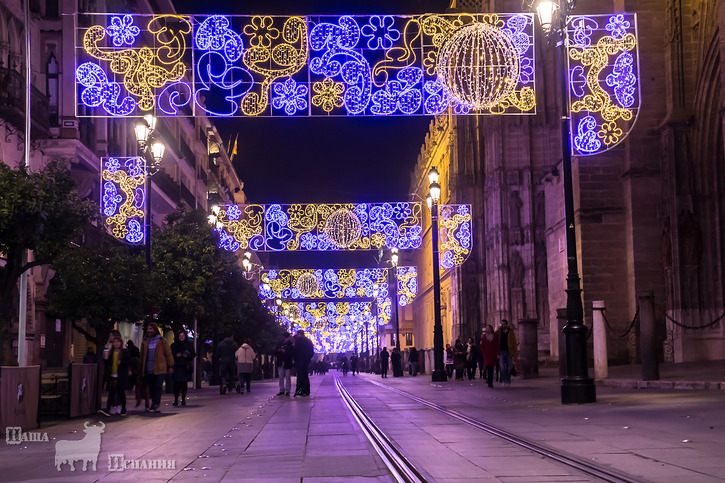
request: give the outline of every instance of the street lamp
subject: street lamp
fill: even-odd
[[[393,312],[395,323],[395,346],[399,351],[400,349],[399,315],[398,312],[398,284],[397,267],[399,258],[398,253],[398,248],[396,247],[391,250],[392,279],[393,295],[393,304],[394,302]]]
[[[146,173],[146,201],[147,213],[145,222],[146,234],[146,254],[148,269],[152,267],[151,243],[152,209],[151,177],[158,171],[158,167],[163,157],[165,150],[165,145],[158,141],[153,141],[152,137],[155,131],[156,123],[156,118],[151,115],[146,115],[143,119],[136,123],[134,127],[134,132],[138,145],[138,150],[139,156],[143,158],[147,164]]]
[[[538,18],[550,41],[553,39],[557,48],[559,67],[559,81],[562,116],[561,128],[565,215],[565,228],[567,252],[567,271],[566,287],[567,300],[566,309],[567,321],[564,328],[566,352],[566,377],[562,378],[561,399],[563,404],[578,404],[596,402],[596,388],[593,379],[588,376],[587,357],[587,342],[588,330],[583,323],[583,311],[581,283],[578,270],[572,171],[571,164],[570,121],[567,99],[566,45],[565,40],[568,14],[574,9],[574,0],[539,0],[535,5]]]
[[[434,368],[432,372],[432,382],[444,382],[448,380],[444,369],[443,352],[443,334],[441,318],[440,287],[439,258],[438,235],[438,203],[440,199],[441,189],[440,185],[438,184],[439,174],[435,167],[432,167],[428,174],[430,184],[428,202],[431,212],[431,228],[433,264],[432,265],[434,292],[434,329],[433,333],[434,351]]]

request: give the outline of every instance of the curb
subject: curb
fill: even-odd
[[[634,389],[659,389],[680,390],[703,391],[720,391],[725,390],[725,382],[697,381],[671,381],[665,380],[645,381],[633,379],[596,379],[596,384],[604,386]]]

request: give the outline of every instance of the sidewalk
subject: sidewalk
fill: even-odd
[[[649,388],[687,390],[716,390],[725,391],[725,360],[714,361],[693,362],[685,363],[663,363],[659,365],[660,380],[651,381],[642,381],[642,372],[641,365],[612,366],[608,367],[608,378],[596,381],[598,385],[625,388],[642,389]]]

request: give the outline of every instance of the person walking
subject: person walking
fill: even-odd
[[[493,388],[494,367],[497,365],[500,345],[498,340],[496,339],[492,325],[487,325],[485,330],[481,338],[480,348],[483,359],[484,377],[489,388]]]
[[[393,374],[394,377],[402,377],[403,373],[401,361],[401,355],[400,351],[397,347],[393,347],[391,354],[391,362]]]
[[[358,371],[358,356],[356,352],[354,352],[351,357],[350,360],[350,365],[353,377]]]
[[[451,379],[453,376],[453,367],[454,363],[453,354],[453,349],[450,344],[446,344],[444,355],[445,367],[447,379]]]
[[[125,391],[128,387],[130,372],[131,357],[127,350],[123,347],[123,341],[120,337],[116,337],[113,341],[111,347],[108,352],[109,383],[108,384],[109,392],[105,409],[99,410],[99,413],[108,416],[115,414],[119,414],[123,416],[127,416]]]
[[[463,344],[460,339],[456,339],[453,348],[453,352],[455,375],[455,380],[460,381],[464,380],[464,373],[466,365],[466,350]]]
[[[276,396],[289,396],[291,389],[291,378],[294,355],[294,347],[292,343],[290,333],[286,331],[283,335],[283,339],[279,344],[275,354],[279,380],[279,392]]]
[[[469,337],[466,346],[466,365],[468,380],[470,381],[475,379],[476,369],[478,361],[478,348],[474,341],[473,337]]]
[[[349,370],[348,361],[347,357],[343,355],[342,359],[341,360],[340,366],[343,373],[343,376],[346,376]]]
[[[245,338],[241,347],[239,347],[235,354],[237,366],[237,370],[239,377],[239,393],[243,395],[245,385],[248,393],[251,392],[251,382],[254,365],[254,361],[257,355],[251,346],[251,341],[249,338]]]
[[[171,351],[173,355],[175,368],[173,376],[174,384],[174,401],[173,406],[178,406],[179,402],[179,396],[181,396],[181,405],[185,406],[188,387],[188,382],[192,381],[193,371],[193,360],[196,356],[193,343],[188,340],[186,331],[183,329],[178,332],[175,342],[171,344]]]
[[[239,347],[233,338],[232,334],[228,334],[219,344],[216,351],[219,362],[220,384],[220,394],[226,394],[227,389],[233,388],[235,375],[236,353]]]
[[[387,374],[389,366],[389,361],[390,355],[385,346],[380,353],[381,369],[381,378],[387,378]]]
[[[170,345],[167,340],[163,338],[156,323],[151,322],[147,325],[146,332],[146,339],[143,341],[141,349],[141,362],[143,366],[144,380],[149,390],[151,401],[150,412],[159,412],[162,389],[164,379],[167,373],[173,376],[174,359],[171,350]]]
[[[496,337],[499,342],[499,356],[500,376],[501,384],[506,385],[510,385],[511,381],[511,373],[513,366],[513,358],[518,357],[518,345],[514,331],[510,329],[507,319],[503,319],[500,324],[500,328],[495,333]]]
[[[415,347],[411,347],[409,354],[408,360],[410,368],[410,374],[415,377],[418,373],[419,355],[418,351]]]
[[[314,355],[314,346],[311,340],[306,337],[303,330],[298,330],[295,336],[294,346],[295,348],[294,353],[295,363],[297,370],[297,376],[295,396],[310,396],[309,368],[311,359]]]

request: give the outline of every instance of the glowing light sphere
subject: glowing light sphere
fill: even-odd
[[[299,320],[302,316],[302,312],[300,308],[295,304],[291,304],[293,305],[288,306],[289,312],[289,318],[294,321]]]
[[[339,248],[345,249],[350,247],[360,238],[362,231],[362,225],[358,216],[353,212],[346,208],[340,208],[331,214],[326,221],[324,228],[324,232],[332,243]]]
[[[315,275],[309,272],[305,272],[300,275],[297,280],[296,287],[303,296],[307,298],[312,298],[318,292],[319,288],[319,282]]]
[[[459,101],[475,109],[487,109],[495,105],[513,92],[517,84],[520,72],[520,58],[517,50],[509,36],[501,29],[487,23],[477,22],[458,29],[444,43],[440,49],[436,67],[439,79],[446,85],[451,95]]]

